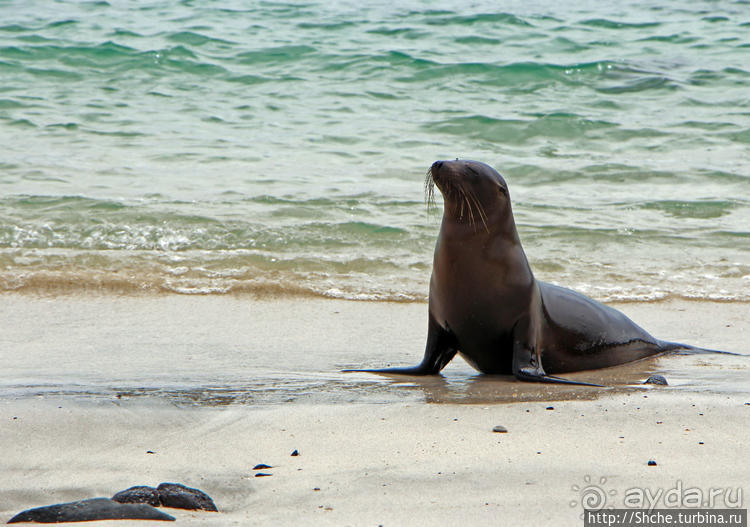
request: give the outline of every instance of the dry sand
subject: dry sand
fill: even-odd
[[[203,489],[213,497],[221,513],[173,511],[180,524],[243,525],[540,525],[581,525],[581,502],[591,484],[606,492],[609,505],[622,507],[626,495],[637,496],[637,490],[699,489],[707,500],[710,489],[716,489],[715,506],[747,504],[750,494],[747,439],[750,428],[750,366],[744,359],[688,356],[643,363],[638,375],[658,370],[677,383],[666,388],[581,389],[573,394],[505,379],[481,379],[458,387],[419,385],[410,391],[399,383],[380,385],[394,395],[384,404],[317,400],[287,404],[187,405],[168,397],[84,395],[5,396],[0,402],[0,522],[27,508],[112,494],[133,485],[174,481]],[[377,342],[397,343],[393,333],[410,342],[422,331],[425,306],[324,301],[258,301],[233,297],[206,299],[187,297],[111,299],[102,297],[41,299],[8,295],[0,299],[6,321],[32,320],[48,330],[25,349],[32,361],[38,349],[57,341],[70,346],[71,332],[95,341],[104,326],[110,339],[119,337],[106,320],[90,331],[59,322],[63,306],[99,311],[118,302],[135,318],[152,316],[154,301],[167,319],[171,305],[188,318],[181,323],[191,325],[190,312],[223,310],[231,320],[239,306],[255,302],[254,318],[266,316],[263,326],[273,326],[279,313],[294,311],[294,323],[312,328],[306,335],[311,350],[335,347],[340,340],[360,342],[350,353],[359,361],[417,362],[421,350],[399,349],[387,358]],[[627,304],[620,307],[659,337],[747,353],[748,304],[672,303]],[[0,358],[18,372],[25,352],[20,339],[32,333],[9,325]],[[273,466],[270,477],[256,477],[252,467],[260,462]],[[450,379],[471,374],[460,362],[446,377]],[[319,327],[338,310],[337,329]],[[378,320],[385,336],[372,337],[373,320]],[[295,325],[277,337],[283,343],[297,329]],[[157,522],[100,522],[122,526]],[[505,425],[509,433],[492,433],[494,425]],[[160,323],[164,339],[177,338]],[[425,391],[425,397],[404,396],[415,392]],[[249,338],[239,329],[232,338]]]

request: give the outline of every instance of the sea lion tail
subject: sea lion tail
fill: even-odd
[[[719,354],[739,356],[747,356],[749,355],[734,352],[698,347],[690,345],[679,343],[664,341],[659,341],[659,346],[663,351],[670,352],[675,352],[681,354]]]

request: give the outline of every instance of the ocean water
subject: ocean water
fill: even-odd
[[[74,1],[0,0],[0,291],[197,294],[250,293],[268,296],[294,294],[372,300],[425,300],[441,204],[429,212],[423,200],[423,174],[436,158],[473,158],[495,166],[508,180],[519,234],[538,278],[572,287],[601,300],[656,300],[672,297],[750,302],[750,5],[747,1],[519,2],[323,2]]]

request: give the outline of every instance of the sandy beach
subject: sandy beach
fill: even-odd
[[[480,378],[458,358],[440,380],[418,383],[337,373],[346,366],[412,363],[421,359],[426,305],[291,299],[273,301],[231,296],[39,297],[6,294],[0,300],[4,327],[0,350],[5,375],[1,405],[0,522],[27,508],[112,494],[133,485],[178,482],[203,489],[214,498],[220,513],[169,511],[185,525],[449,525],[459,521],[468,525],[581,525],[583,490],[594,485],[606,494],[608,506],[623,507],[623,500],[638,489],[661,490],[697,488],[706,495],[718,488],[715,507],[748,505],[746,440],[750,415],[750,364],[745,358],[700,355],[661,358],[603,372],[583,372],[571,377],[606,380],[607,389],[548,387],[500,378]],[[746,303],[682,302],[618,305],[658,337],[744,353],[749,331]],[[637,386],[651,372],[663,373],[671,383],[668,387]],[[256,477],[255,464],[271,464],[270,477]],[[135,378],[147,385],[164,384],[173,388],[137,390]],[[246,395],[235,375],[256,375],[246,381]],[[256,392],[282,392],[279,397],[252,395]],[[506,426],[508,433],[492,433],[495,425]],[[282,384],[284,377],[295,377],[295,386]],[[145,522],[118,521],[116,525],[141,525]],[[232,389],[220,391],[222,381]]]

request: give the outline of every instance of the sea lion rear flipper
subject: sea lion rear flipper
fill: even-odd
[[[658,344],[661,349],[665,351],[673,351],[679,354],[718,354],[740,356],[749,356],[744,354],[719,350],[704,348],[680,343],[664,341],[659,340]]]
[[[456,354],[458,350],[457,341],[450,330],[442,328],[434,319],[430,312],[428,324],[428,334],[423,361],[417,366],[411,367],[376,369],[361,369],[343,370],[343,372],[361,372],[390,374],[413,375],[436,375],[448,364]]]

